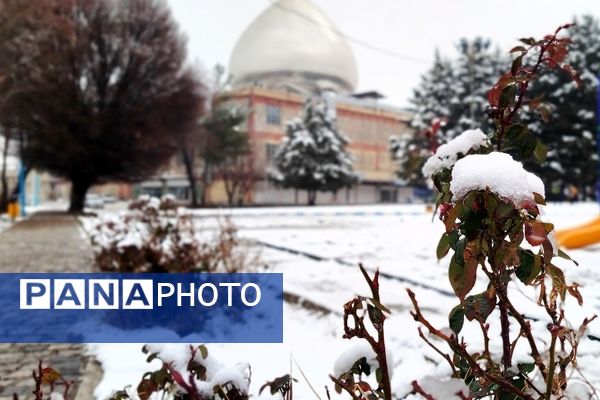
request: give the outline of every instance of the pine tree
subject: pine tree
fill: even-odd
[[[347,139],[338,132],[334,114],[323,97],[319,96],[313,96],[306,101],[302,117],[291,120],[287,125],[286,138],[275,155],[274,165],[269,173],[269,177],[278,187],[306,190],[308,194],[308,205],[315,205],[317,191],[329,191],[334,192],[345,187],[350,187],[357,182],[357,176],[353,171],[351,158],[345,148],[348,143]]]
[[[596,144],[596,102],[595,93],[598,82],[597,78],[600,71],[600,25],[597,18],[587,15],[575,20],[568,33],[572,41],[565,63],[569,64],[580,74],[581,84],[579,88],[569,75],[559,70],[543,76],[532,89],[532,98],[545,93],[543,100],[549,107],[548,119],[544,122],[530,117],[529,130],[538,135],[547,146],[553,150],[548,153],[547,161],[542,165],[528,165],[546,182],[549,199],[560,199],[564,189],[571,185],[575,185],[582,197],[593,197],[597,176],[598,154]]]
[[[492,50],[491,41],[478,37],[472,40],[462,39],[458,44],[459,56],[454,66],[455,83],[452,87],[455,94],[453,103],[454,105],[451,123],[444,131],[446,141],[455,137],[466,130],[478,128],[485,132],[489,132],[493,127],[493,123],[487,113],[488,102],[487,93],[496,82],[498,77],[506,68],[508,60],[503,57],[498,49]]]
[[[423,177],[421,173],[421,168],[426,158],[434,152],[438,144],[438,139],[432,129],[433,124],[445,124],[451,119],[453,106],[451,97],[453,85],[453,72],[451,62],[441,58],[436,50],[434,65],[421,79],[419,87],[415,89],[411,100],[414,117],[411,121],[411,126],[415,132],[414,136],[404,137],[392,137],[390,141],[390,148],[392,152],[392,156],[397,162],[399,166],[399,177],[412,186],[423,184]]]
[[[476,38],[472,40],[462,39],[457,47],[459,53],[457,59],[450,61],[443,59],[436,53],[433,67],[422,78],[411,99],[413,116],[411,126],[415,131],[414,137],[406,139],[393,138],[390,144],[393,158],[399,163],[398,176],[411,185],[424,185],[424,180],[420,170],[426,158],[432,154],[438,146],[448,141],[468,129],[479,128],[487,132],[491,126],[491,121],[487,114],[487,92],[492,87],[503,68],[507,63],[498,50],[492,51],[490,40]]]

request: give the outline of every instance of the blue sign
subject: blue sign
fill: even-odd
[[[282,327],[283,277],[276,273],[250,273],[228,274],[209,273],[187,274],[27,273],[1,273],[0,278],[0,343],[134,343],[282,343]]]

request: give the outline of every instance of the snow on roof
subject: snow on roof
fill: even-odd
[[[474,130],[468,130],[438,148],[435,154],[427,160],[422,169],[424,176],[428,177],[444,168],[451,168],[456,162],[460,153],[464,155],[472,149],[477,149],[487,143],[487,136],[479,129]]]
[[[512,201],[518,207],[522,207],[528,203],[534,202],[534,193],[545,196],[544,184],[539,177],[525,170],[520,162],[516,161],[508,154],[500,152],[493,152],[489,154],[477,154],[469,155],[456,162],[453,169],[450,189],[455,200],[461,199],[469,192],[473,190],[483,190],[487,188],[502,198]]]

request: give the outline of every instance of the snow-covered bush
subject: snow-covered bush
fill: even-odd
[[[552,238],[554,226],[542,219],[542,209],[545,202],[544,184],[539,178],[525,170],[520,162],[514,160],[511,154],[519,154],[521,159],[534,158],[542,162],[548,149],[518,119],[519,112],[527,101],[526,95],[529,84],[539,73],[542,67],[560,68],[577,79],[570,66],[563,64],[569,40],[558,35],[563,27],[541,40],[526,38],[510,52],[516,54],[512,67],[489,92],[490,114],[496,123],[496,129],[488,140],[480,131],[467,131],[437,151],[425,164],[423,172],[431,177],[439,192],[437,203],[445,229],[437,248],[437,255],[440,260],[452,250],[447,276],[459,302],[449,314],[449,329],[435,328],[422,313],[414,293],[408,290],[414,309],[411,315],[420,323],[419,334],[448,364],[451,378],[461,378],[466,386],[450,394],[457,398],[481,399],[551,399],[568,398],[582,388],[570,384],[568,377],[577,367],[577,348],[589,324],[596,316],[584,320],[575,328],[567,322],[563,305],[568,294],[582,303],[577,283],[568,284],[563,271],[552,262],[555,256],[570,259],[555,244]],[[511,287],[519,284],[538,289],[537,302],[546,314],[547,330],[540,332],[532,327],[533,319],[519,311]],[[427,399],[449,398],[435,395],[436,386],[422,377],[415,377],[412,393]],[[473,338],[460,336],[467,319],[480,329],[483,340],[482,349],[472,345]],[[522,343],[528,348],[529,357],[516,356],[515,348]],[[485,290],[479,293],[472,293],[479,277],[484,278]],[[529,66],[523,61],[530,58],[536,60]],[[438,342],[430,341],[423,331]]]
[[[135,399],[146,400],[153,396],[157,398],[200,400],[247,400],[251,373],[249,365],[244,363],[231,366],[224,366],[218,361],[209,355],[207,348],[203,345],[197,346],[185,346],[174,344],[166,344],[164,345],[145,345],[142,351],[148,355],[147,361],[159,360],[163,363],[159,369],[145,373],[134,390],[128,388],[115,392],[109,400]]]
[[[99,270],[109,272],[228,272],[248,271],[256,262],[256,255],[240,244],[235,227],[227,220],[221,224],[217,237],[211,240],[203,239],[195,227],[193,215],[178,207],[172,197],[166,196],[161,199],[153,197],[143,196],[131,203],[127,211],[117,215],[107,215],[92,229],[90,236],[95,249],[95,264]]]

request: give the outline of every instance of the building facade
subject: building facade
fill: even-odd
[[[348,150],[354,158],[354,168],[361,180],[355,187],[335,193],[319,193],[317,199],[318,204],[355,204],[408,202],[414,200],[412,189],[400,186],[397,181],[394,164],[389,149],[390,136],[411,135],[408,123],[410,116],[405,110],[384,104],[378,92],[355,93],[358,79],[358,69],[352,50],[333,22],[309,0],[277,0],[250,24],[240,37],[232,52],[228,70],[231,77],[231,85],[221,97],[220,106],[241,107],[248,111],[248,118],[242,129],[247,131],[251,142],[256,181],[251,190],[244,197],[247,204],[305,204],[307,193],[276,188],[267,178],[267,171],[279,146],[285,138],[286,122],[300,115],[307,97],[325,92],[335,107],[339,131],[349,139]],[[189,186],[186,180],[183,165],[176,157],[162,173],[138,186],[137,193],[157,194],[169,192],[183,199],[189,196]],[[206,192],[208,202],[214,204],[226,204],[226,195],[218,176],[214,176]]]
[[[389,147],[389,136],[409,134],[408,123],[409,115],[400,109],[382,105],[375,99],[339,95],[334,97],[338,130],[350,140],[347,149],[354,159],[354,168],[360,178],[360,182],[352,188],[335,193],[319,193],[317,200],[321,204],[352,204],[405,202],[412,200],[412,190],[398,186],[395,173],[396,167],[391,158]],[[227,95],[229,105],[251,110],[244,128],[248,132],[252,146],[257,181],[250,197],[253,202],[259,204],[290,204],[306,202],[306,193],[277,188],[267,178],[266,172],[271,164],[275,153],[285,137],[286,122],[298,116],[302,111],[306,96],[290,91],[263,87],[258,84],[235,89]]]

